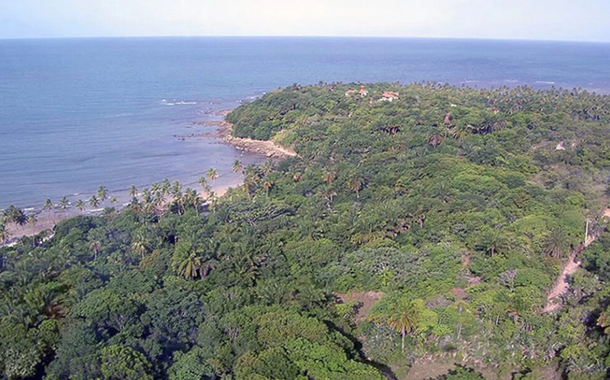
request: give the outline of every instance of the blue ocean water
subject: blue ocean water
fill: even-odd
[[[121,195],[130,184],[142,187],[166,178],[192,184],[212,166],[221,174],[218,183],[231,183],[236,179],[229,169],[235,157],[247,163],[262,161],[262,157],[243,153],[214,139],[181,139],[177,136],[213,131],[193,122],[219,119],[218,111],[234,107],[244,100],[292,83],[397,81],[405,83],[424,80],[479,87],[529,85],[537,87],[581,87],[601,93],[610,93],[610,44],[585,43],[471,40],[329,38],[115,38],[109,39],[0,40],[0,209],[12,203],[22,207],[40,206],[46,197],[55,200],[65,195],[73,195],[72,199],[89,197],[101,184]]]

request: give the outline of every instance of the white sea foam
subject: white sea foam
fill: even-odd
[[[546,84],[553,85],[556,83],[553,81],[535,81],[535,83],[540,84]]]
[[[180,105],[194,105],[198,104],[197,102],[189,101],[179,101],[177,102],[165,102],[164,104],[169,106]]]

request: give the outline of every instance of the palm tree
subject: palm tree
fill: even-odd
[[[357,176],[354,176],[350,181],[349,185],[351,190],[357,193],[357,197],[359,200],[359,193],[362,188],[364,183],[363,179]]]
[[[302,178],[302,174],[300,172],[296,171],[295,170],[292,174],[292,178],[294,182],[300,182],[301,178]]]
[[[565,251],[569,248],[569,244],[562,230],[558,228],[553,228],[547,235],[544,239],[543,243],[544,249],[544,253],[552,257],[556,258],[560,258]]]
[[[137,213],[139,213],[140,212],[142,208],[141,207],[140,201],[135,197],[133,197],[130,202],[128,206],[130,209]]]
[[[269,195],[270,190],[273,186],[273,183],[271,181],[267,180],[266,179],[263,183],[263,188],[265,188],[267,195],[268,197]]]
[[[62,211],[65,211],[69,204],[69,201],[66,196],[62,197],[59,203],[59,206]]]
[[[101,201],[96,195],[92,195],[89,200],[88,202],[90,206],[96,208],[100,206],[101,202]]]
[[[199,271],[202,265],[200,256],[199,258],[194,251],[185,259],[179,264],[178,269],[178,273],[184,277],[188,279],[194,279],[199,275]]]
[[[97,256],[101,248],[102,244],[100,240],[96,239],[95,239],[91,241],[89,247],[94,253],[94,260],[98,259],[97,258]]]
[[[298,294],[295,296],[301,305],[302,308],[306,310],[311,310],[320,305],[326,300],[326,296],[324,292],[320,289],[312,285],[309,285],[299,290]],[[256,273],[253,274],[256,275]]]
[[[211,168],[207,171],[207,175],[209,179],[213,180],[217,178],[218,178],[218,174],[216,170],[217,169]]]
[[[270,160],[266,160],[261,167],[261,169],[263,173],[264,176],[268,176],[273,170],[273,162]]]
[[[157,189],[158,190],[153,192],[153,199],[156,204],[163,204],[165,200],[163,189],[162,191],[160,187]]]
[[[212,193],[212,186],[211,188],[210,184],[206,184],[204,189],[205,191],[208,195]]]
[[[244,174],[247,179],[248,177],[255,183],[257,183],[261,178],[261,174],[260,174],[257,166],[253,165],[248,165],[250,166],[246,167]]]
[[[150,188],[151,194],[152,192],[153,197],[158,197],[159,194],[163,194],[162,193],[161,185],[157,183],[153,183]]]
[[[48,199],[44,202],[43,209],[43,210],[48,211],[50,211],[54,206],[51,200],[52,199]]]
[[[510,235],[506,232],[496,229],[487,229],[482,232],[479,240],[475,246],[479,250],[481,250],[493,257],[497,252],[505,253],[511,249],[513,245],[513,241]]]
[[[255,193],[256,189],[256,183],[257,185],[259,179],[255,172],[251,170],[247,169],[244,178],[244,189],[248,198],[252,198],[250,197]]]
[[[132,198],[136,198],[138,196],[139,192],[136,186],[132,185],[131,185],[129,189],[129,194]]]
[[[243,166],[240,160],[238,159],[236,159],[233,164],[232,169],[234,172],[239,173],[237,172],[242,172],[243,168]]]
[[[53,319],[60,319],[65,317],[67,311],[64,306],[58,298],[58,293],[55,291],[42,291],[39,298],[42,311],[48,318]]]
[[[333,191],[330,186],[324,186],[326,187],[322,187],[319,191],[319,195],[324,198],[327,202],[326,203],[327,207],[330,208],[335,196],[338,195]]]
[[[185,190],[184,203],[196,209],[199,209],[200,204],[201,200],[196,190],[191,188],[188,188]]]
[[[334,171],[328,170],[323,173],[323,179],[326,183],[330,185],[333,182],[336,177],[336,175]]]
[[[4,224],[0,224],[0,242],[2,243],[6,241],[10,238],[10,234],[6,228]]]
[[[22,226],[27,223],[27,216],[23,210],[11,204],[7,209],[4,210],[2,214],[4,221],[9,223],[11,222],[18,225]]]
[[[168,179],[164,179],[162,182],[160,187],[164,195],[168,195],[171,187],[171,185]]]
[[[98,189],[97,193],[97,197],[103,202],[108,198],[109,194],[108,189],[104,186],[100,186]]]
[[[153,197],[149,189],[147,188],[145,188],[141,193],[142,202],[146,204],[150,203],[153,201]]]
[[[35,226],[37,224],[38,220],[36,215],[34,214],[30,214],[28,217],[28,223],[29,223],[33,226]]]
[[[79,211],[83,211],[85,209],[85,205],[84,201],[79,199],[75,204],[75,206]]]
[[[116,204],[118,201],[118,199],[114,196],[113,195],[110,199],[110,201],[112,204]]]
[[[205,191],[207,185],[207,181],[205,176],[201,176],[198,180],[199,185],[203,188],[201,189]]]
[[[170,191],[171,196],[174,198],[178,198],[181,196],[182,192],[182,186],[179,181],[174,181],[172,184]]]
[[[386,312],[379,314],[373,314],[370,318],[376,322],[384,323],[394,330],[401,334],[401,346],[402,352],[404,352],[405,342],[405,336],[410,335],[416,331],[419,320],[419,311],[413,301],[403,297],[396,302],[392,304],[390,308]]]
[[[146,252],[148,252],[148,248],[146,243],[142,235],[138,234],[134,240],[132,241],[131,248],[135,253],[140,254],[143,259]]]
[[[451,132],[452,136],[457,140],[461,140],[473,133],[475,127],[469,124],[461,124],[454,127]]]

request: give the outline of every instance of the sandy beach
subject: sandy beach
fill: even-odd
[[[81,211],[71,205],[65,210],[60,210],[56,208],[52,210],[34,210],[28,213],[28,215],[35,214],[37,219],[36,223],[28,223],[22,226],[11,223],[7,224],[6,228],[10,235],[9,239],[0,245],[0,247],[5,246],[9,246],[13,244],[19,239],[23,237],[34,236],[39,234],[44,231],[52,231],[55,226],[60,222],[69,218],[81,215],[97,216],[101,214],[103,210],[102,208],[92,209],[85,209]],[[243,182],[237,182],[229,186],[212,186],[212,190],[216,197],[222,197],[232,188],[238,188]],[[105,207],[114,207],[117,212],[125,208],[128,204],[108,204],[104,204]],[[169,203],[172,199],[167,199],[165,204]]]
[[[10,239],[0,245],[0,247],[13,244],[20,238],[28,236],[34,236],[44,231],[51,231],[61,221],[79,215],[100,215],[104,207],[114,207],[118,212],[128,204],[112,204],[108,201],[95,209],[87,208],[81,211],[71,205],[65,210],[60,210],[56,208],[52,210],[43,210],[39,209],[31,210],[27,214],[35,214],[37,219],[36,223],[28,223],[22,226],[10,223],[5,226],[10,235]],[[269,158],[281,159],[298,155],[291,149],[282,147],[271,141],[256,140],[247,138],[239,138],[231,136],[233,125],[225,121],[204,121],[195,123],[201,125],[216,127],[216,131],[211,133],[197,134],[175,137],[184,139],[189,138],[215,138],[242,151],[263,155]],[[239,180],[227,185],[214,185],[212,180],[210,184],[214,193],[218,197],[224,196],[230,188],[237,188],[242,185],[243,181]],[[219,111],[219,115],[224,117],[231,110]]]

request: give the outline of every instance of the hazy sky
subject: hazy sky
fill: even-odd
[[[299,1],[287,0],[0,0],[0,38],[115,36],[235,36],[268,35],[317,36],[379,36],[481,38],[610,41],[610,0],[303,0]]]

